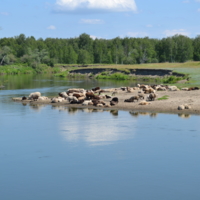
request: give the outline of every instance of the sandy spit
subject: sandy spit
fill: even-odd
[[[133,102],[124,102],[124,100],[129,98],[138,94],[138,90],[131,93],[124,92],[122,91],[118,93],[114,96],[112,97],[118,97],[119,99],[119,103],[115,106],[114,106],[107,108],[103,108],[91,106],[83,106],[80,104],[70,104],[66,102],[58,103],[51,103],[48,101],[34,101],[26,100],[22,101],[21,98],[13,98],[13,100],[25,104],[29,103],[33,105],[40,104],[55,105],[55,106],[59,105],[63,105],[68,107],[81,108],[92,108],[110,110],[119,110],[136,111],[141,112],[162,113],[174,113],[195,114],[200,114],[200,90],[196,90],[194,91],[157,91],[158,98],[154,101],[146,101],[151,104],[147,105],[139,105],[139,103],[144,100],[142,100]],[[178,105],[187,105],[191,107],[190,109],[178,110]],[[168,99],[166,100],[159,100],[157,99],[166,95],[168,95]],[[110,99],[101,99],[104,101],[108,104],[109,104]],[[146,96],[145,99],[146,100]]]

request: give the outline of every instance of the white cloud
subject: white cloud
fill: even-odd
[[[149,24],[147,25],[145,26],[149,28],[153,27],[151,24]]]
[[[56,27],[52,25],[51,24],[48,28],[47,26],[47,29],[54,30],[56,29]]]
[[[87,123],[87,120],[82,120],[82,124],[78,120],[74,120],[73,116],[69,119],[67,125],[66,123],[66,119],[64,118],[60,118],[60,128],[62,131],[60,133],[64,139],[65,140],[71,143],[77,143],[81,141],[83,141],[90,146],[102,145],[106,145],[114,143],[118,141],[125,140],[133,139],[135,135],[135,128],[134,128],[137,122],[136,118],[131,121],[132,125],[132,131],[128,131],[129,127],[127,126],[120,126],[119,128],[118,121],[119,120],[114,120],[108,116],[111,114],[102,112],[102,110],[98,110],[95,112],[91,111],[94,109],[83,108],[85,113],[80,110],[76,112],[82,112],[82,116],[87,114],[87,119],[92,121],[89,122],[91,123]],[[98,125],[97,123],[93,123],[95,117],[98,121]],[[122,119],[123,121],[121,122],[127,123],[127,121]],[[107,122],[105,126],[105,124],[105,117]]]
[[[8,16],[10,14],[7,12],[0,12],[1,15]]]
[[[102,39],[102,37],[94,36],[95,35],[90,35],[90,39],[91,38],[94,40],[98,38],[98,39]]]
[[[126,34],[130,37],[144,37],[148,36],[148,33],[144,32],[129,32]]]
[[[165,30],[163,33],[164,35],[169,36],[173,36],[177,34],[182,35],[189,36],[187,35],[191,34],[184,29],[176,29],[172,30]]]
[[[94,41],[97,37],[98,36],[91,35],[90,34],[90,39],[91,37]]]
[[[81,19],[80,23],[91,24],[100,24],[104,23],[103,20],[97,19]]]
[[[137,10],[137,6],[136,5],[135,0],[57,0],[56,3],[56,11],[59,12],[85,12],[87,13],[91,11],[97,12],[100,11],[118,12],[135,11]]]

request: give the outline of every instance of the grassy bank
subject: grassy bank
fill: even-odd
[[[56,64],[55,67],[50,67],[46,65],[39,65],[35,68],[29,67],[25,65],[20,64],[18,65],[0,66],[0,74],[22,74],[45,73],[53,73],[60,77],[84,78],[91,77],[89,78],[104,79],[127,80],[134,81],[138,80],[148,82],[153,82],[171,84],[175,84],[179,87],[196,86],[200,86],[200,62],[187,62],[183,63],[159,63],[151,64],[153,63],[146,64],[124,65],[114,65],[116,64],[108,65],[87,65],[87,69],[91,68],[92,69],[98,68],[107,69],[111,68],[121,70],[117,73],[110,74],[106,72],[103,72],[97,75],[91,74],[87,75],[81,74],[75,74],[77,73],[72,74],[68,73],[72,70],[79,69],[86,69],[86,67],[82,67],[75,65]],[[168,69],[177,72],[186,74],[186,76],[181,78],[172,76],[162,79],[158,77],[154,78],[146,76],[147,77],[137,77],[130,75],[124,73],[130,72],[130,69]],[[181,83],[181,80],[189,77],[189,81],[185,83]]]
[[[7,65],[5,66],[0,66],[0,74],[3,74],[1,75],[6,74],[4,75],[11,74],[32,74],[34,73],[34,69],[33,68],[19,65]]]
[[[89,68],[94,69],[96,68],[109,69],[111,68],[120,70],[122,72],[120,73],[115,73],[110,75],[106,72],[103,72],[95,76],[91,73],[90,76],[98,79],[107,79],[126,80],[135,81],[140,80],[149,81],[153,81],[158,83],[173,84],[177,85],[179,87],[196,86],[200,86],[200,62],[196,62],[190,61],[192,62],[178,63],[157,63],[151,64],[153,63],[146,64],[124,65],[103,65],[99,67],[99,65],[93,66],[88,65],[87,69]],[[125,72],[129,72],[130,70],[131,69],[167,69],[172,70],[175,72],[181,73],[185,74],[185,77],[180,78],[180,77],[171,76],[166,78],[161,78],[155,77],[157,78],[146,77],[140,78],[122,73]],[[69,73],[70,70],[74,70],[75,68],[71,66],[70,65],[66,72],[57,75],[62,77],[71,76]],[[185,83],[180,81],[185,79],[186,79],[190,80],[186,82]],[[79,69],[85,69],[85,67],[76,67]],[[83,76],[78,74],[76,75],[73,74],[73,76]]]
[[[182,73],[186,75],[187,76],[183,78],[189,78],[189,81],[185,83],[177,83],[178,79],[169,81],[163,80],[166,83],[174,84],[178,86],[179,87],[186,87],[200,86],[200,63],[198,60],[197,62],[191,61],[192,62],[178,63],[159,63],[151,64],[153,63],[148,64],[124,65],[110,65],[100,67],[102,68],[114,68],[122,70],[133,69],[167,69],[172,70],[175,72]],[[172,78],[168,77],[171,79],[174,79]]]
[[[59,67],[50,67],[44,64],[41,64],[36,67],[33,68],[22,64],[17,64],[19,65],[10,65],[0,66],[0,74],[3,75],[8,75],[12,74],[13,75],[22,74],[26,74],[43,73],[57,73],[61,72],[61,68]]]
[[[152,69],[173,69],[196,68],[200,68],[200,61],[195,61],[197,62],[191,61],[187,61],[189,62],[181,63],[167,63],[169,62],[163,63],[155,63],[137,64],[130,65],[116,64],[93,64],[87,65],[87,68],[97,68],[95,67],[102,68],[113,68],[118,69],[124,71],[122,70],[131,69],[147,69],[145,68]],[[85,67],[81,67],[77,65],[69,64],[55,64],[55,66],[70,68],[72,68],[85,69]]]
[[[103,72],[99,74],[96,75],[90,74],[69,73],[69,71],[64,71],[66,72],[63,72],[55,74],[55,76],[61,77],[66,78],[64,77],[75,78],[92,78],[96,79],[115,80],[121,80],[136,81],[140,81],[146,82],[157,83],[172,84],[177,82],[178,81],[184,80],[189,77],[188,76],[180,77],[172,76],[161,78],[162,77],[157,77],[143,76],[139,77],[132,75],[123,74],[123,71],[121,74],[120,72],[109,74],[107,72]]]

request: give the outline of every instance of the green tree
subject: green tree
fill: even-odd
[[[188,60],[191,60],[193,57],[193,50],[192,41],[189,37],[181,35],[176,35],[171,38],[173,39],[175,44],[174,47],[173,52],[175,56],[175,60],[178,62],[184,62]]]
[[[49,57],[48,52],[44,49],[40,51],[38,49],[34,49],[33,52],[29,47],[26,55],[25,53],[25,55],[21,57],[21,61],[28,64],[33,67],[37,67],[40,63],[49,64],[53,65],[52,64],[52,60]]]
[[[92,44],[93,46],[93,41],[91,37],[89,37],[91,36],[85,33],[84,33],[80,35],[78,41],[78,43],[79,49],[83,49],[88,51],[88,52],[92,53],[93,49]]]
[[[67,57],[67,63],[70,64],[76,64],[78,59],[78,57],[77,53],[76,53],[71,45],[70,44],[67,48],[67,53],[66,51]]]
[[[80,49],[78,57],[78,63],[82,64],[83,65],[92,63],[91,60],[91,59],[90,55],[88,51],[83,49]]]
[[[10,47],[6,46],[5,46],[1,48],[0,51],[0,65],[5,65],[14,63],[16,60],[15,56],[11,53],[11,51]]]
[[[194,52],[193,59],[196,61],[200,61],[200,35],[198,35],[193,41]]]

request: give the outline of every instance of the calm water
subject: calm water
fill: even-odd
[[[71,87],[82,87],[89,88],[100,85],[105,88],[112,86],[123,86],[129,84],[125,82],[103,82],[97,83],[91,80],[73,81],[45,76],[14,76],[10,77],[0,77],[0,80],[7,81],[5,89],[0,91],[0,200],[7,200],[108,200],[186,200],[190,199],[195,200],[200,199],[200,194],[199,190],[200,184],[200,116],[181,116],[169,114],[155,114],[128,112],[103,111],[84,109],[70,109],[66,107],[38,106],[34,107],[11,101],[11,97],[27,95],[35,91],[41,91],[43,95],[54,95]]]

